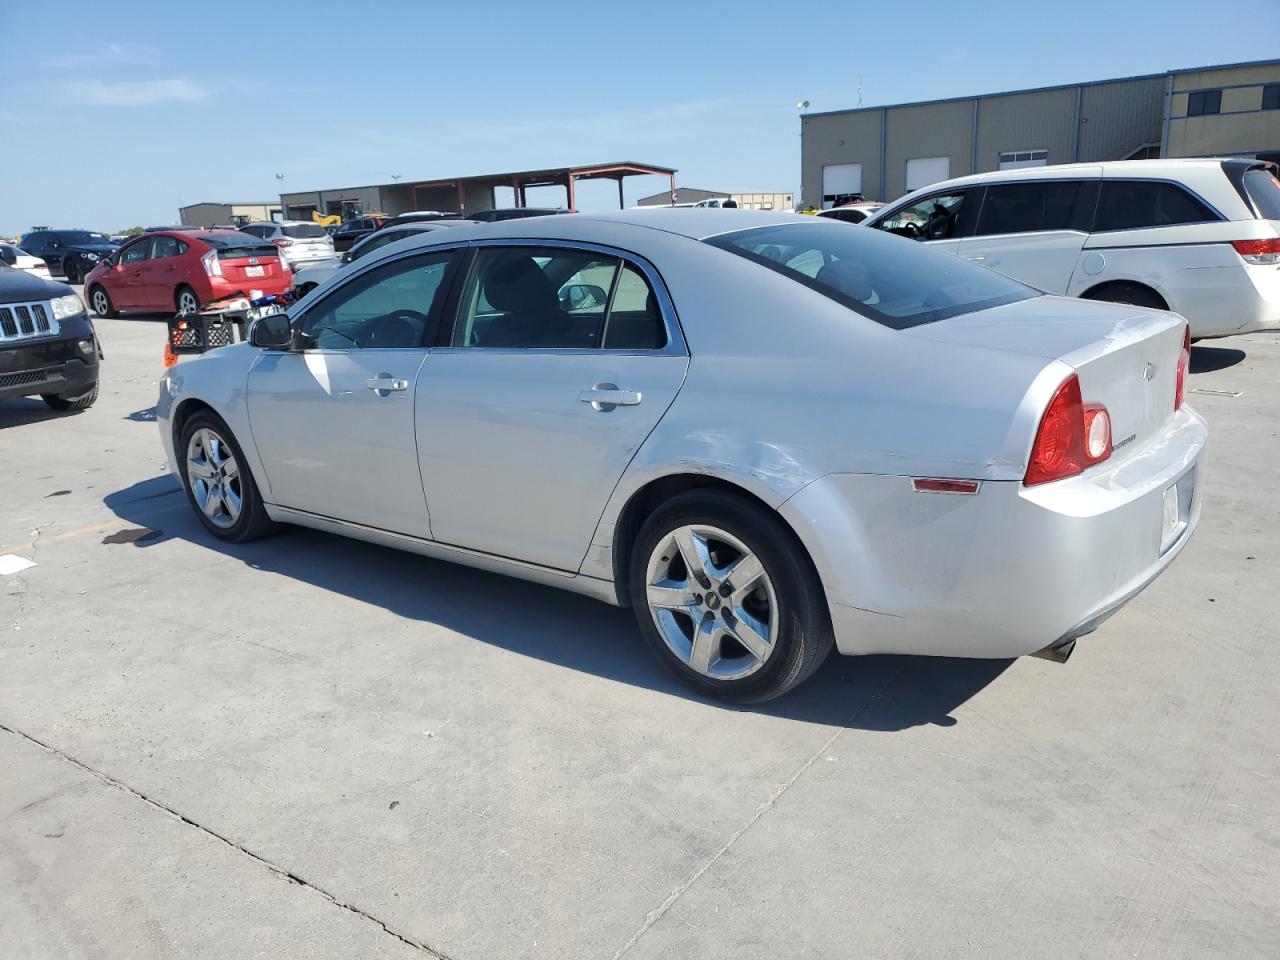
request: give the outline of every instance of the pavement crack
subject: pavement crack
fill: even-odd
[[[16,728],[0,723],[0,730],[31,743],[63,761],[89,774],[102,782],[123,792],[165,814],[194,828],[251,859],[283,879],[312,891],[336,906],[378,926],[388,935],[419,951],[433,960],[453,960],[448,955],[391,926],[386,922],[358,907],[341,899],[333,893],[278,865],[222,834],[204,825],[117,779],[88,765],[54,746]]]
[[[744,823],[731,834],[686,880],[681,883],[656,907],[647,914],[643,923],[614,954],[612,960],[617,960],[632,949],[639,941],[676,903],[694,885],[720,860],[727,854],[734,844],[770,811],[787,792],[830,748],[861,714],[881,699],[885,692],[902,676],[916,659],[912,657],[870,697],[853,712],[787,779],[777,786]]]

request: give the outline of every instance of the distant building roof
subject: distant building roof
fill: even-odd
[[[731,194],[726,192],[687,187],[677,187],[675,202],[680,203],[698,202],[705,199],[722,198],[728,198]],[[636,204],[642,206],[655,205],[666,205],[672,202],[670,191],[664,191],[638,200]]]

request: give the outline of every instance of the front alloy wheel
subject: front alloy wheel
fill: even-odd
[[[647,568],[646,599],[652,619],[668,649],[694,672],[713,680],[736,680],[753,675],[765,665],[775,649],[778,631],[777,602],[774,586],[759,559],[734,535],[711,525],[684,525],[668,533],[652,551]]]
[[[196,430],[190,437],[187,450],[187,475],[191,493],[198,507],[212,524],[222,530],[229,530],[239,519],[243,503],[243,494],[239,466],[231,449],[217,432],[207,427]]]

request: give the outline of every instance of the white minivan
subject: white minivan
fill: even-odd
[[[936,183],[886,206],[865,225],[910,237],[995,270],[1048,293],[1167,309],[1186,316],[1196,339],[1280,328],[1280,169],[1275,164],[1249,159],[1164,159],[1062,165],[991,172]]]

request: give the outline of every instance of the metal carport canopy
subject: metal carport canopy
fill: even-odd
[[[675,192],[675,168],[625,161],[600,164],[508,172],[495,174],[421,181],[416,181],[411,185],[415,193],[420,189],[454,186],[457,192],[459,212],[464,212],[464,193],[467,186],[495,187],[508,185],[514,189],[516,206],[527,207],[525,190],[529,187],[562,186],[566,189],[567,208],[575,209],[574,183],[579,180],[600,179],[613,179],[617,181],[620,209],[626,205],[623,196],[623,181],[626,176],[649,175],[665,175],[669,177],[673,197]]]

